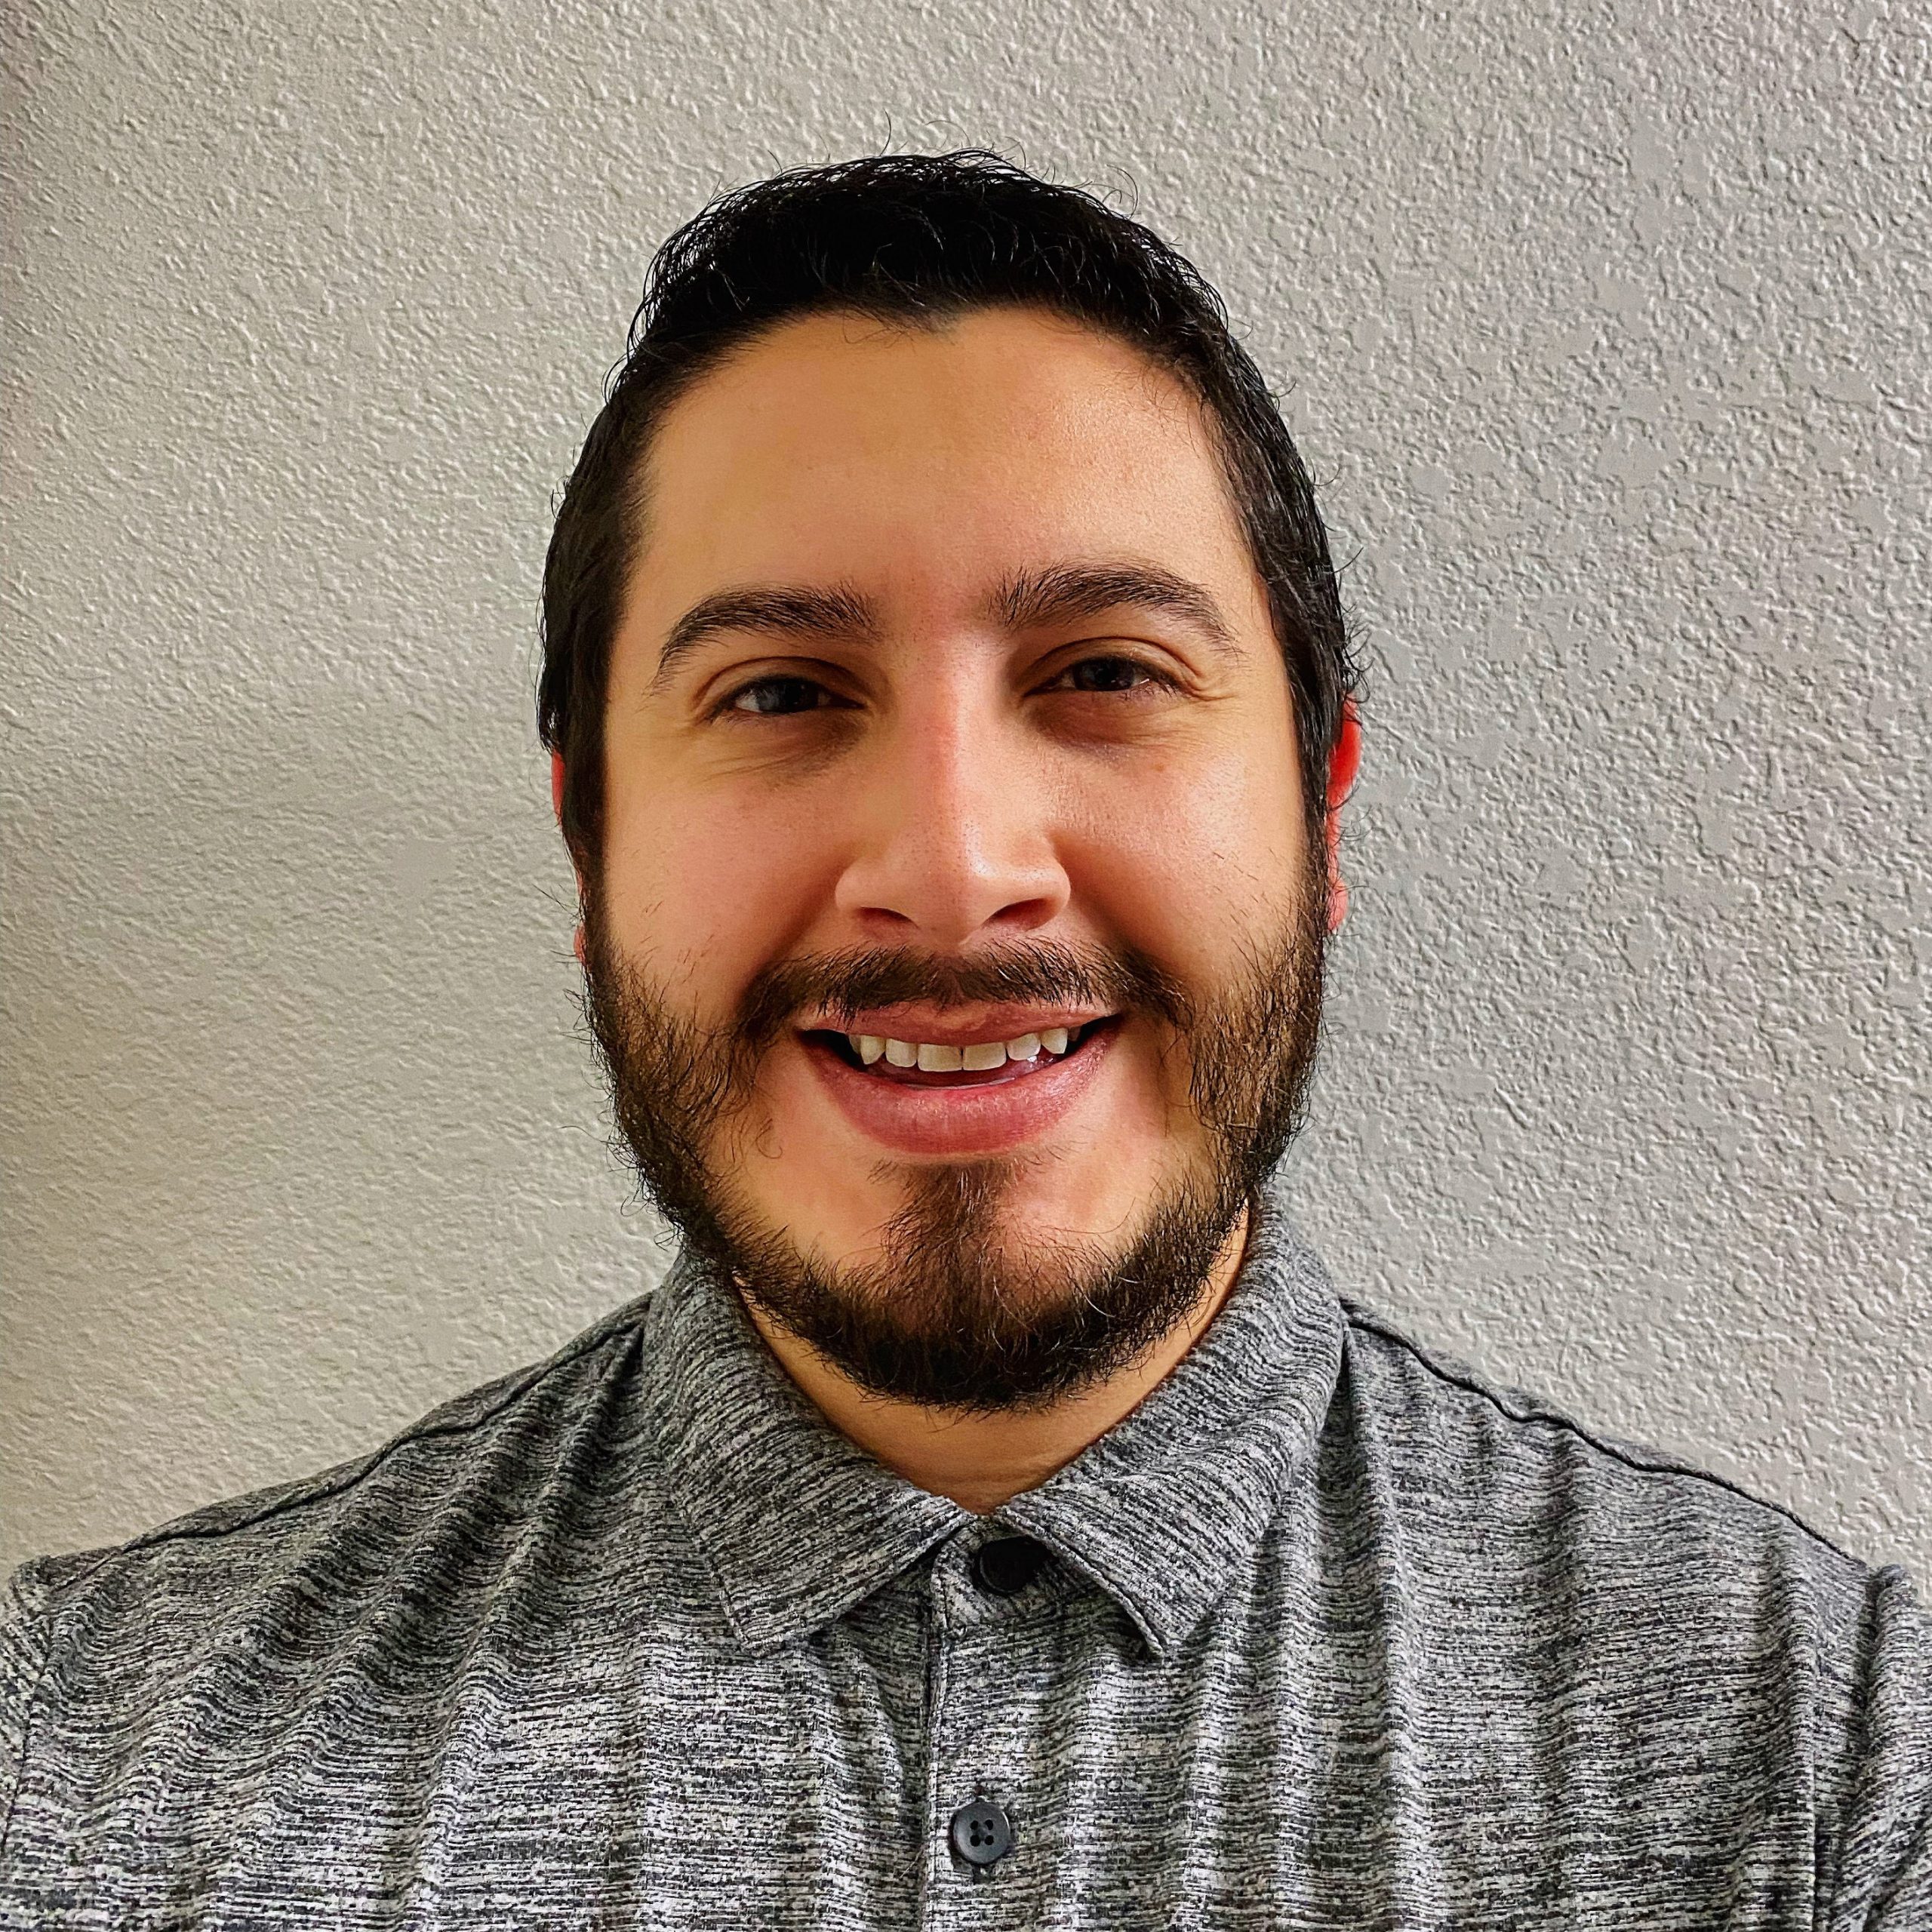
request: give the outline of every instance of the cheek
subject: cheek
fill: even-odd
[[[823,841],[813,838],[810,813],[749,810],[724,794],[688,793],[676,798],[665,792],[634,798],[613,810],[605,875],[608,917],[620,943],[635,956],[654,959],[675,1001],[706,1012],[728,1008],[749,978],[808,927],[832,886],[823,872]]]
[[[1094,914],[1119,936],[1183,977],[1217,974],[1239,941],[1296,900],[1303,875],[1306,844],[1292,772],[1285,786],[1271,757],[1232,751],[1224,756],[1138,768],[1131,784],[1111,789],[1102,808],[1081,811],[1076,892],[1090,897]]]

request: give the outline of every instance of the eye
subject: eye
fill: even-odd
[[[820,698],[831,699],[833,695],[816,681],[798,675],[774,675],[752,680],[728,695],[715,708],[714,715],[727,712],[762,716],[791,716],[820,708]]]
[[[1073,679],[1071,688],[1082,694],[1131,694],[1151,686],[1176,688],[1173,678],[1134,658],[1103,655],[1083,659],[1067,667],[1046,688],[1063,688],[1063,680]],[[1130,678],[1140,680],[1140,683],[1130,683]]]

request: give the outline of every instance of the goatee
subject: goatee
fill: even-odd
[[[1088,952],[1049,941],[988,950],[963,961],[875,948],[783,960],[752,981],[735,1018],[714,1031],[685,1020],[611,944],[599,894],[586,896],[586,1017],[609,1080],[620,1144],[648,1197],[689,1244],[762,1312],[866,1392],[964,1415],[1038,1410],[1113,1377],[1147,1353],[1198,1306],[1239,1217],[1301,1126],[1320,1031],[1325,946],[1325,873],[1310,876],[1280,928],[1248,946],[1232,982],[1208,998],[1190,992],[1139,952]],[[799,1013],[918,999],[942,1007],[995,1001],[1091,1006],[1139,1017],[1166,1032],[1187,1056],[1191,1106],[1204,1131],[1188,1164],[1157,1185],[1125,1242],[1054,1240],[1006,1223],[1001,1202],[1029,1161],[1026,1154],[925,1164],[880,1162],[878,1173],[900,1180],[903,1201],[883,1228],[879,1259],[865,1266],[828,1266],[750,1204],[733,1173],[709,1157],[753,1105],[758,1064]]]

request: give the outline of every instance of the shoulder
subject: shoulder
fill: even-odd
[[[17,1570],[0,1604],[0,1865],[62,1869],[87,1832],[126,1826],[114,1794],[167,1788],[186,1807],[217,1804],[228,1768],[249,1763],[268,1740],[311,1728],[321,1738],[373,1735],[398,1706],[439,1694],[483,1646],[511,1669],[568,1647],[571,1616],[591,1614],[552,1586],[568,1559],[648,1511],[656,1461],[644,1447],[646,1378],[638,1374],[651,1294],[601,1320],[546,1360],[504,1375],[441,1404],[368,1454],[301,1479],[211,1504],[113,1546],[38,1559]],[[615,1595],[600,1574],[598,1611]]]
[[[64,1639],[83,1638],[97,1651],[117,1634],[134,1641],[210,1630],[231,1607],[268,1592],[299,1571],[307,1589],[352,1593],[358,1581],[395,1567],[403,1551],[436,1543],[454,1555],[463,1545],[491,1541],[571,1475],[568,1458],[577,1424],[631,1367],[651,1297],[648,1293],[602,1319],[546,1359],[510,1372],[443,1403],[366,1454],[288,1482],[217,1501],[112,1546],[38,1558],[14,1572],[1,1618],[11,1633],[17,1670],[22,1646],[40,1645],[58,1655]]]
[[[1695,1648],[1701,1636],[1735,1653],[1754,1645],[1805,1663],[1820,1711],[1849,1725],[1888,1658],[1932,1678],[1932,1618],[1904,1567],[1863,1561],[1789,1508],[1667,1451],[1605,1432],[1533,1392],[1500,1383],[1454,1356],[1424,1345],[1385,1318],[1344,1298],[1348,1404],[1369,1481],[1379,1477],[1408,1505],[1396,1512],[1420,1561],[1478,1596],[1489,1587],[1527,1592],[1562,1611],[1580,1631],[1592,1626],[1638,1648],[1659,1638]]]
[[[1681,1767],[1687,1737],[1696,1765],[1734,1787],[1785,1795],[1816,1824],[1840,1924],[1883,1900],[1932,1901],[1932,1617],[1903,1566],[1863,1561],[1789,1509],[1669,1452],[1604,1433],[1531,1392],[1501,1384],[1344,1298],[1346,1364],[1331,1446],[1336,1481],[1389,1552],[1387,1577],[1420,1647],[1438,1659],[1444,1703],[1490,1693],[1495,1712],[1509,1706],[1498,1684],[1538,1684],[1564,1709],[1571,1731],[1619,1759]]]
[[[1854,1583],[1866,1567],[1792,1509],[1669,1451],[1604,1431],[1535,1392],[1501,1382],[1451,1354],[1423,1343],[1386,1318],[1343,1298],[1350,1374],[1386,1444],[1421,1478],[1463,1493],[1476,1489],[1501,1511],[1551,1507],[1550,1485],[1599,1518],[1606,1534],[1663,1512],[1752,1545],[1769,1537],[1821,1571]]]

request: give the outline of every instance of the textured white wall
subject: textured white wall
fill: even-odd
[[[15,0],[5,32],[4,814],[4,1558],[118,1538],[202,1500],[350,1456],[449,1394],[556,1346],[660,1266],[654,1231],[627,1198],[574,996],[570,885],[531,719],[536,595],[552,499],[598,403],[654,244],[712,192],[782,166],[890,148],[989,143],[1045,173],[1115,189],[1220,281],[1312,460],[1377,666],[1330,1061],[1294,1185],[1347,1291],[1611,1429],[1672,1447],[1932,1581],[1927,994],[1932,955],[1926,519],[1932,103],[1924,14],[1914,5],[1476,1],[1455,8],[1152,0],[441,5]]]

